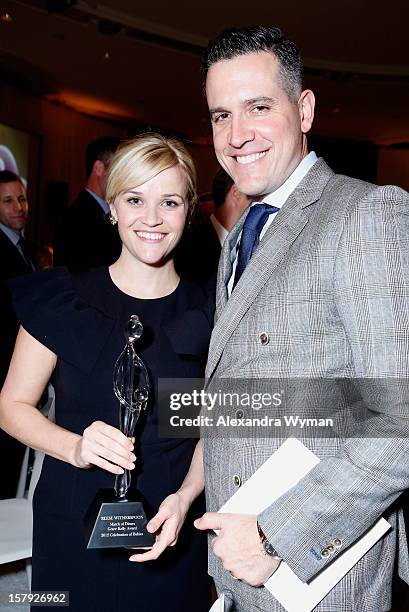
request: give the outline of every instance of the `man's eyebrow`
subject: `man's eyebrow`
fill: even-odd
[[[254,98],[245,100],[244,103],[245,106],[248,106],[256,104],[276,104],[277,100],[277,98],[265,96],[262,96]]]
[[[227,110],[222,107],[218,107],[214,108],[209,108],[209,111],[210,115],[216,114],[217,113],[221,113],[228,112]]]
[[[277,103],[277,98],[273,97],[265,96],[258,96],[258,97],[242,100],[242,106],[250,106],[256,104],[268,104],[273,105]],[[214,108],[210,108],[209,111],[210,115],[218,113],[228,113],[229,111],[223,107],[218,107]]]

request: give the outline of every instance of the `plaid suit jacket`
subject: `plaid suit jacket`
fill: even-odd
[[[218,273],[216,319],[210,346],[207,373],[209,381],[228,377],[238,379],[349,380],[356,391],[348,396],[333,390],[319,397],[323,405],[335,401],[344,413],[342,433],[334,438],[307,436],[303,440],[322,460],[305,478],[261,514],[258,520],[271,543],[302,581],[309,581],[384,515],[393,528],[378,542],[316,608],[321,612],[379,612],[390,608],[392,571],[397,563],[400,575],[409,583],[409,566],[405,527],[398,497],[409,485],[409,406],[402,385],[409,376],[409,194],[395,186],[380,187],[334,173],[320,158],[300,183],[275,218],[229,299],[225,288],[231,272],[233,249],[246,215],[241,218],[224,244]],[[262,438],[214,437],[204,438],[204,457],[208,510],[216,511],[283,441],[285,434]],[[265,589],[255,589],[231,578],[210,550],[209,568],[219,587],[234,595],[237,610],[283,610]],[[353,414],[354,393],[365,403],[369,417],[357,422]],[[306,411],[317,409],[317,396],[309,402],[303,386]],[[300,404],[300,384],[286,405]],[[330,555],[321,554],[330,544]]]

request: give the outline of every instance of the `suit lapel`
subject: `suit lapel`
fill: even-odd
[[[206,374],[207,378],[212,375],[226,345],[242,318],[253,303],[258,294],[283,261],[290,247],[302,231],[308,221],[308,215],[305,209],[320,198],[325,187],[333,173],[321,158],[316,163],[291,195],[268,229],[259,247],[253,256],[228,300],[226,286],[232,270],[231,253],[243,225],[246,215],[242,217],[229,236],[229,243],[224,245],[218,274],[216,308],[216,321],[211,340]]]

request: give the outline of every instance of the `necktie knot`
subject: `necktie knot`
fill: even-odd
[[[236,270],[234,282],[235,286],[257,247],[258,246],[261,232],[269,215],[278,212],[279,208],[270,205],[265,203],[257,203],[252,205],[246,218],[243,227],[239,250]]]

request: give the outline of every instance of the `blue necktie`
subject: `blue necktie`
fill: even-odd
[[[267,219],[270,214],[278,212],[281,209],[264,203],[259,203],[252,206],[251,207],[243,226],[234,281],[233,287],[236,285],[259,243],[260,234]]]

